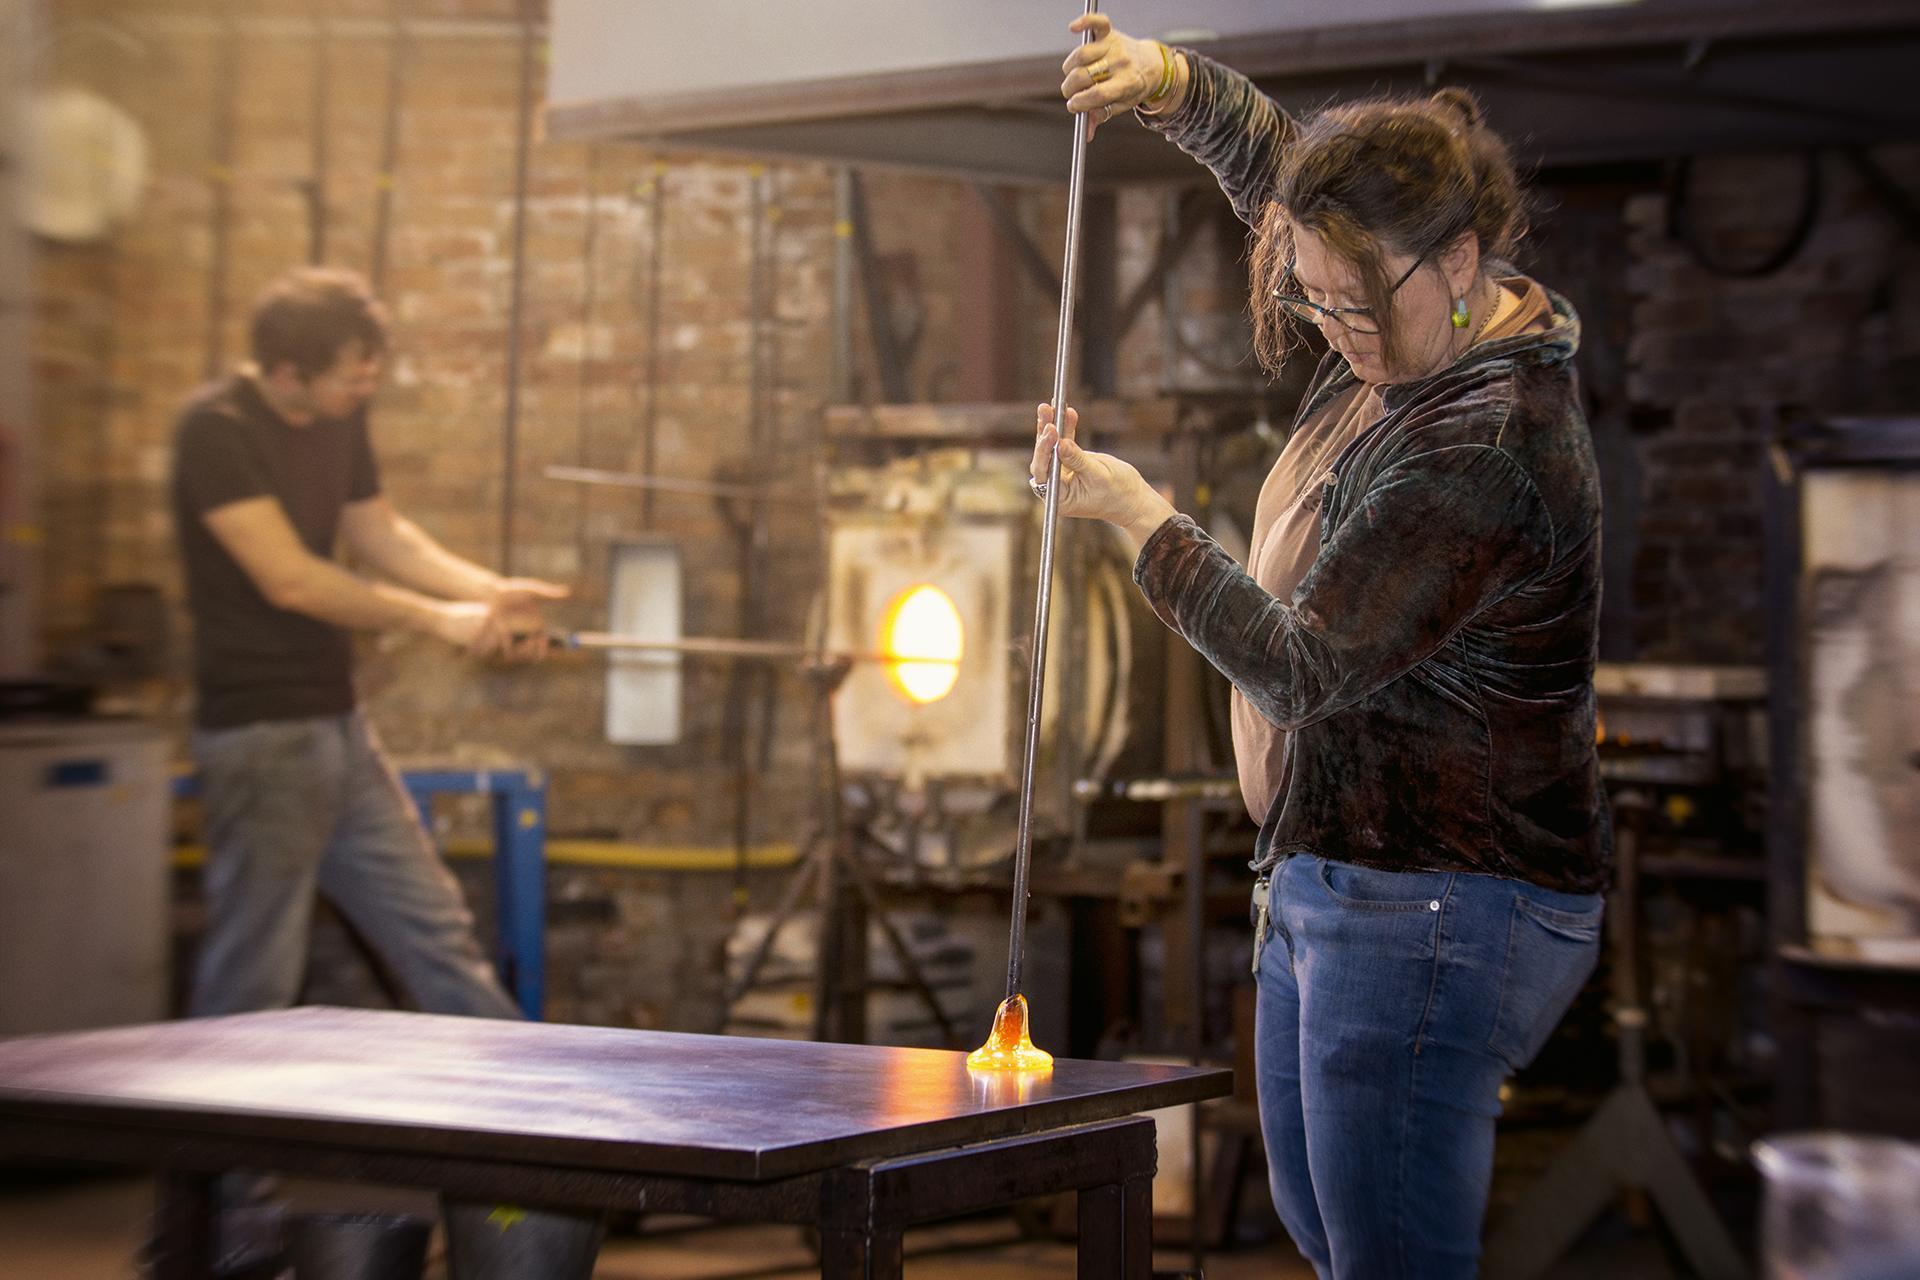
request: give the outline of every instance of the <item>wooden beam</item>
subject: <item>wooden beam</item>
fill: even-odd
[[[1290,30],[1210,41],[1203,52],[1254,78],[1305,76],[1480,56],[1778,38],[1884,29],[1911,30],[1920,24],[1910,0],[1832,0],[1822,5],[1782,5],[1772,0],[1740,0],[1730,3],[1485,13]],[[925,112],[1057,97],[1059,60],[1053,56],[928,68],[781,85],[745,86],[654,96],[639,95],[549,104],[545,115],[548,136],[556,140],[689,135],[688,121],[700,121],[700,132],[771,122],[788,123],[909,112]]]

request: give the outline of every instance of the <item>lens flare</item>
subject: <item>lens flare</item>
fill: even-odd
[[[915,704],[931,703],[947,696],[957,681],[963,648],[963,625],[958,611],[947,593],[930,584],[920,584],[899,595],[887,612],[882,641],[883,652],[896,660],[889,668],[894,685]]]

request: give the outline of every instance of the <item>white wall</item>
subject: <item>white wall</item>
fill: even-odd
[[[1072,0],[776,0],[551,0],[551,102],[653,96],[1065,55],[1075,39],[1064,28],[1083,8]],[[1120,0],[1102,7],[1129,33],[1197,44],[1206,38],[1491,12],[1581,7],[1581,0]]]

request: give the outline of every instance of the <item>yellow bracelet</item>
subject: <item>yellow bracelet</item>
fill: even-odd
[[[1143,105],[1151,105],[1160,101],[1166,97],[1175,80],[1175,66],[1169,48],[1162,42],[1156,41],[1162,60],[1162,74],[1158,85],[1143,101]]]

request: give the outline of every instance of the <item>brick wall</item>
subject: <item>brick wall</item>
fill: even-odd
[[[819,164],[757,169],[735,159],[541,141],[532,148],[513,567],[574,584],[560,621],[585,628],[604,623],[609,545],[642,530],[637,495],[544,480],[553,462],[638,470],[648,342],[638,282],[658,236],[662,269],[657,471],[678,478],[805,473],[819,454],[819,409],[829,396],[835,175]],[[1712,277],[1665,235],[1665,197],[1648,184],[1556,186],[1530,265],[1585,312],[1603,363],[1582,370],[1609,419],[1609,528],[1634,553],[1611,587],[1633,603],[1611,652],[1677,660],[1758,660],[1760,571],[1755,474],[1765,439],[1790,404],[1828,411],[1912,407],[1920,383],[1914,252],[1856,174],[1831,159],[1823,214],[1804,252],[1773,278],[1740,282]],[[45,461],[46,630],[55,651],[82,635],[97,586],[132,579],[179,591],[164,496],[172,414],[207,368],[213,191],[208,172],[221,45],[211,8],[156,0],[49,0],[54,25],[109,18],[134,39],[57,41],[51,71],[103,90],[144,123],[155,175],[139,214],[110,244],[42,247],[35,357]],[[442,22],[415,42],[407,77],[385,291],[396,321],[394,361],[374,419],[387,488],[399,507],[460,554],[500,562],[518,48],[512,0],[409,0],[408,13]],[[419,637],[369,641],[361,668],[368,704],[396,754],[535,763],[550,771],[555,832],[673,843],[724,841],[735,806],[721,664],[687,664],[685,742],[673,748],[615,748],[599,738],[604,665],[591,656],[511,671],[474,665]],[[242,353],[247,302],[262,283],[306,257],[312,57],[308,0],[245,4],[233,139],[231,264],[217,354],[228,363]],[[873,232],[903,326],[918,334],[907,369],[911,396],[934,400],[983,399],[966,358],[974,259],[951,248],[977,239],[981,214],[970,190],[948,179],[869,174]],[[367,267],[391,45],[375,27],[387,0],[332,0],[328,238],[330,262]],[[1203,235],[1178,279],[1186,348],[1165,343],[1156,300],[1125,339],[1118,363],[1122,394],[1231,383],[1244,371],[1244,245],[1230,222]],[[1729,255],[1753,254],[1790,219],[1800,170],[1790,159],[1744,156],[1697,165],[1693,207],[1707,237]],[[735,635],[743,588],[729,525],[710,501],[660,495],[652,531],[676,539],[684,558],[689,633]],[[752,456],[748,288],[756,188],[771,217],[775,447]],[[802,691],[783,682],[773,769],[755,793],[757,838],[791,836],[805,814]],[[765,616],[790,633],[809,605],[819,573],[812,521],[795,509],[774,509]],[[1050,383],[1055,299],[1018,282],[1013,399],[1039,399]],[[1120,196],[1119,291],[1124,298],[1154,251],[1166,199],[1145,189]],[[1016,208],[1045,256],[1057,260],[1065,202],[1058,191],[1020,193]],[[657,988],[571,994],[578,1010],[679,1009]],[[1920,149],[1877,153],[1898,183],[1920,186]],[[879,386],[862,323],[856,325],[856,390],[871,397]],[[665,183],[663,224],[652,225],[648,183]]]
[[[683,479],[803,471],[816,453],[818,409],[828,394],[834,208],[832,172],[818,165],[761,169],[730,159],[654,155],[636,147],[541,142],[531,153],[512,567],[574,585],[562,622],[589,628],[604,624],[609,544],[641,532],[640,503],[631,491],[592,489],[542,478],[550,463],[638,469],[648,339],[640,290],[656,234],[663,255],[656,470]],[[57,70],[105,92],[141,120],[153,149],[154,181],[139,214],[110,244],[47,247],[41,274],[36,352],[47,457],[47,631],[56,652],[85,630],[95,589],[104,582],[147,580],[179,593],[164,495],[172,414],[207,368],[213,189],[208,179],[221,37],[209,7],[144,2],[102,7],[76,1],[51,5],[56,24],[106,16],[135,38],[139,51],[75,40]],[[508,0],[445,0],[407,10],[428,20],[411,45],[384,290],[395,319],[395,357],[373,421],[386,487],[398,506],[459,554],[500,564],[518,49]],[[686,742],[676,749],[620,749],[597,741],[604,663],[589,658],[520,671],[476,667],[415,636],[370,642],[361,667],[366,700],[399,754],[532,759],[554,770],[556,828],[682,842],[728,830],[733,796],[721,723],[725,666],[689,663]],[[247,303],[263,283],[307,257],[313,55],[306,3],[241,7],[225,319],[215,339],[222,367],[243,354]],[[331,5],[327,240],[331,264],[368,268],[391,43],[361,18],[384,18],[385,0]],[[954,299],[955,184],[878,175],[870,181],[880,253],[917,285],[923,331],[913,377],[916,395],[963,394],[941,353],[953,351]],[[711,500],[660,496],[652,531],[678,541],[685,561],[687,630],[704,636],[737,634],[741,591],[733,533]],[[749,280],[756,185],[770,222],[775,455],[751,456]],[[815,572],[810,521],[775,508],[766,616],[787,631],[804,615]],[[781,752],[782,776],[761,791],[763,832],[791,831],[797,812],[795,751]],[[652,227],[647,183],[664,183],[662,227]],[[856,384],[875,385],[862,341]],[[797,696],[781,722],[797,726]]]
[[[636,493],[545,480],[550,463],[640,470],[649,345],[642,291],[649,254],[661,253],[657,473],[687,479],[806,476],[819,454],[819,410],[830,394],[835,174],[823,165],[754,166],[737,159],[536,140],[530,156],[512,568],[574,586],[557,620],[586,629],[605,625],[610,545],[645,531],[674,539],[682,553],[689,634],[738,635],[743,589],[733,528],[713,501],[660,494],[647,529]],[[308,256],[314,47],[308,0],[241,4],[231,146],[228,276],[213,327],[213,154],[223,41],[218,5],[149,0],[48,0],[55,28],[107,21],[114,38],[57,40],[51,74],[96,88],[140,120],[152,151],[153,180],[138,213],[109,243],[43,247],[34,343],[45,457],[46,647],[56,659],[85,645],[97,588],[129,580],[159,585],[173,606],[175,673],[185,673],[186,629],[165,493],[173,414],[209,368],[242,358],[249,301],[264,283]],[[460,555],[500,565],[519,57],[514,0],[408,0],[420,27],[409,51],[383,293],[394,318],[393,358],[372,422],[386,489],[398,507]],[[686,664],[684,741],[670,748],[618,748],[600,738],[605,661],[591,655],[509,670],[472,663],[419,636],[389,635],[363,643],[359,679],[372,716],[396,756],[535,765],[549,771],[552,831],[669,845],[728,842],[738,793],[724,714],[729,669],[717,661]],[[614,906],[564,911],[554,927],[556,1016],[708,1029],[717,993],[689,976],[715,960],[730,912],[728,876],[556,871],[551,892]],[[962,183],[876,172],[867,178],[876,250],[917,338],[907,372],[915,399],[984,399],[956,358],[968,279],[951,248],[982,215]],[[329,264],[369,269],[392,44],[381,29],[388,0],[329,0],[326,231]],[[771,770],[753,792],[755,841],[797,839],[807,819],[804,689],[790,676],[779,681]],[[777,635],[797,635],[818,580],[817,526],[801,509],[773,507],[762,612]],[[769,447],[753,451],[751,276],[756,191],[768,226]],[[1054,306],[1028,289],[1018,307],[1015,382],[1037,400],[1048,379]],[[1057,245],[1061,199],[1027,192],[1015,204],[1043,245]],[[864,321],[855,325],[855,393],[878,394]],[[451,835],[485,831],[477,806],[453,806]],[[177,678],[165,714],[184,726],[188,698]],[[786,877],[761,877],[753,900],[772,899]],[[663,188],[660,226],[652,220],[652,183]]]
[[[1717,276],[1667,233],[1670,199],[1663,191],[1638,194],[1624,206],[1630,234],[1626,278],[1632,297],[1628,389],[1642,481],[1639,540],[1632,574],[1638,653],[1648,659],[1757,662],[1764,658],[1760,478],[1767,441],[1791,414],[1913,413],[1920,408],[1920,256],[1890,210],[1842,157],[1829,153],[1820,160],[1823,192],[1817,220],[1803,250],[1772,275],[1749,280]],[[1709,254],[1736,265],[1760,261],[1793,224],[1805,176],[1800,156],[1707,157],[1695,165],[1688,205]],[[1874,151],[1875,164],[1908,193],[1920,190],[1920,147]]]

